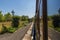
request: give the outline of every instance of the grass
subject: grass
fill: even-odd
[[[23,27],[27,25],[25,24],[28,24],[28,21],[23,21],[19,22],[19,27]]]
[[[56,27],[55,30],[58,30],[56,31],[60,32],[60,27]]]
[[[3,28],[2,25],[3,24],[7,27],[5,28],[9,28],[11,26],[11,22],[0,22],[0,33],[1,33]]]
[[[53,28],[54,27],[52,23],[52,19],[51,21],[48,21],[48,27],[52,27]]]
[[[11,22],[0,22],[0,26],[1,28],[3,23],[8,29],[11,25]]]

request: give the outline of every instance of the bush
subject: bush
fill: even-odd
[[[25,21],[26,25],[28,22],[29,21]]]
[[[60,28],[58,27],[56,27],[55,30],[58,30],[56,31],[60,32]]]
[[[48,16],[48,21],[51,21],[52,20],[52,16]]]
[[[48,21],[48,27],[52,27],[53,28],[54,27],[52,23],[52,20]]]
[[[11,33],[15,32],[17,29],[18,28],[11,27],[9,29],[8,27],[8,32]]]
[[[7,31],[6,25],[5,27],[3,23],[2,25],[2,32],[1,30],[0,34],[6,33]]]
[[[3,25],[2,24],[2,29],[0,33],[1,34],[3,34],[7,32],[8,33],[12,33],[16,31],[18,29],[14,27],[5,28],[7,27]]]
[[[54,28],[59,27],[60,27],[60,15],[54,15],[52,18],[53,21],[52,21]]]
[[[12,26],[14,27],[18,27],[19,25],[19,20],[20,18],[18,16],[14,16],[12,22]]]

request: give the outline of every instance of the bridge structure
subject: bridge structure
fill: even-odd
[[[42,2],[42,10],[43,22],[43,40],[48,40],[48,32],[47,19],[47,0],[36,0],[36,9],[35,16],[34,29],[34,33],[35,31],[34,36],[34,40],[40,40],[40,2]]]
[[[11,35],[10,37],[5,37],[5,38],[1,39],[0,40],[5,40],[6,39],[6,40],[28,40],[29,39],[29,40],[32,40],[31,38],[31,33],[33,33],[33,40],[51,40],[51,39],[49,39],[48,34],[49,33],[49,35],[52,37],[53,40],[57,40],[56,37],[58,37],[58,40],[60,40],[60,38],[59,37],[60,36],[60,33],[57,32],[49,28],[48,27],[47,25],[49,24],[47,23],[47,0],[36,0],[36,12],[35,12],[35,20],[34,23],[31,23],[27,27],[25,27],[16,31],[14,34]],[[41,25],[40,25],[40,3],[42,2],[42,17],[43,17],[43,26],[42,26],[42,30],[41,30]],[[52,34],[52,32],[54,32],[54,34],[59,34],[59,36],[56,36],[53,38],[51,34]],[[42,34],[42,39],[40,39],[41,38],[41,34]],[[31,26],[32,24],[33,26]],[[31,29],[29,29],[31,27]],[[28,29],[28,32],[27,32]],[[27,36],[27,39],[26,39]],[[21,35],[21,34],[23,34]],[[25,35],[25,34],[27,34]],[[26,36],[26,35],[28,35]],[[33,30],[33,31],[32,31]],[[55,38],[55,39],[54,38]]]

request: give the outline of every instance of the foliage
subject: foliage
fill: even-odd
[[[17,30],[18,26],[23,27],[27,25],[29,20],[28,19],[32,20],[32,18],[30,19],[29,17],[24,15],[23,16],[16,16],[14,15],[15,12],[14,11],[13,9],[11,13],[13,14],[11,15],[10,12],[8,12],[5,14],[3,16],[2,11],[0,11],[0,25],[2,28],[0,28],[1,30],[0,32],[2,34],[2,33],[9,32],[9,33],[12,33],[15,32]],[[19,24],[20,22],[21,24]],[[10,27],[12,25],[12,27]],[[11,22],[11,21],[13,21]],[[19,22],[19,21],[21,21]],[[12,16],[13,15],[13,16]],[[11,23],[12,23],[12,24]]]
[[[26,26],[27,23],[26,22],[24,23],[23,21],[22,25],[25,26]]]
[[[29,18],[28,21],[28,22],[32,22],[33,20],[33,18]]]
[[[12,20],[12,26],[14,27],[18,27],[19,25],[19,19],[21,19],[17,16],[14,16]]]
[[[60,27],[57,27],[53,29],[57,30],[59,33],[60,31]]]
[[[25,27],[28,23],[28,21],[20,21],[19,24],[20,22],[19,27],[13,27],[11,26],[11,22],[1,22],[0,25],[1,26],[2,24],[2,28],[0,27],[0,34],[3,34],[7,32],[9,33],[13,33],[18,29],[22,27]]]
[[[52,25],[52,20],[48,21],[48,27],[50,27],[54,28],[53,23]]]
[[[26,16],[23,15],[21,18],[21,21],[28,21],[28,18],[30,17]]]
[[[4,15],[5,19],[5,21],[11,21],[12,19],[12,17],[10,13],[8,11],[8,13]]]
[[[18,28],[10,27],[10,29],[9,27],[7,31],[10,33],[12,33],[16,31],[17,29]]]
[[[7,12],[5,15],[4,13],[4,17],[1,10],[0,12],[0,22],[11,21],[12,21],[12,15],[14,16],[14,12],[15,13],[13,9],[11,13],[13,14],[11,15],[10,12]],[[20,17],[20,21],[30,21],[28,20],[29,18],[29,17],[24,15],[22,16],[18,16]]]
[[[14,13],[15,13],[13,9],[11,12],[14,17]]]
[[[60,15],[53,15],[52,20],[53,20],[52,24],[53,22],[54,28],[59,27],[60,27]]]
[[[5,27],[3,23],[2,26],[2,32],[1,30],[0,34],[6,33],[4,32],[8,32],[7,31],[6,25]]]
[[[50,16],[48,16],[48,21],[52,20],[52,15]]]
[[[59,16],[60,14],[60,7],[58,10]]]
[[[17,29],[18,28],[11,27],[7,28],[4,26],[3,25],[2,30],[0,33],[1,34],[7,33],[5,32],[11,33],[15,32]]]
[[[3,16],[2,11],[0,11],[0,22],[2,22],[2,20]]]

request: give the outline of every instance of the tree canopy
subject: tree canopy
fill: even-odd
[[[11,21],[12,19],[12,17],[10,13],[8,11],[8,13],[4,15],[6,21]]]
[[[0,13],[0,23],[2,21],[3,15],[1,10]]]

